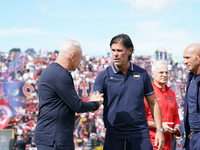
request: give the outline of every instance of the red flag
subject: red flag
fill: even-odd
[[[12,112],[10,108],[9,104],[7,104],[1,97],[0,102],[0,129],[2,129],[7,126],[7,125],[9,121],[11,116],[12,116]]]

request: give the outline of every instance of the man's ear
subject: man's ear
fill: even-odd
[[[71,61],[74,62],[75,58],[75,54],[71,54],[70,57]]]
[[[131,55],[132,51],[133,51],[132,48],[129,48],[128,53],[128,55]]]
[[[200,62],[200,53],[198,54],[197,55]]]
[[[152,71],[151,74],[152,78],[154,78],[155,72]]]

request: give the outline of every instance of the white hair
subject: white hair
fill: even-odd
[[[152,66],[151,71],[154,72],[156,71],[156,67],[161,64],[163,64],[167,66],[167,63],[164,61],[155,61]]]

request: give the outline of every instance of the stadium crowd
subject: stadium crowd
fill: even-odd
[[[37,89],[37,83],[40,76],[43,70],[51,63],[55,60],[57,55],[56,53],[52,53],[45,56],[37,55],[34,53],[26,52],[28,53],[19,53],[21,52],[12,53],[0,52],[0,83],[10,83],[21,82],[25,84],[31,84],[35,89],[27,96],[23,96],[18,94],[17,89],[12,89],[10,92],[8,86],[6,91],[2,84],[0,95],[1,98],[13,108],[14,114],[4,128],[5,129],[14,129],[15,133],[15,140],[20,134],[28,146],[26,147],[36,147],[33,142],[34,134],[34,130],[37,122],[38,106],[39,103]],[[169,80],[168,85],[171,89],[175,91],[176,95],[179,113],[181,113],[183,109],[184,101],[185,87],[187,72],[187,68],[183,63],[179,63],[176,57],[172,60],[172,55],[166,52],[161,52],[165,54],[163,56],[160,51],[156,51],[154,56],[137,56],[131,61],[135,64],[138,65],[147,70],[150,76],[151,70],[151,66],[154,61],[159,60],[163,60],[167,62],[169,71]],[[104,141],[105,134],[105,130],[102,118],[103,106],[93,113],[90,112],[86,113],[76,114],[76,120],[74,134],[74,142],[77,147],[86,146],[93,147],[98,146],[102,146]],[[72,76],[74,80],[74,85],[77,86],[81,84],[93,84],[96,77],[98,73],[104,69],[112,63],[112,59],[109,52],[106,56],[96,57],[94,56],[92,57],[88,55],[83,56],[80,64],[76,71],[72,72]],[[87,101],[89,94],[84,95],[79,93],[79,95],[82,99]],[[0,111],[0,117],[4,117],[5,113],[6,112]],[[88,93],[92,91],[91,87]],[[182,119],[182,115],[180,115],[180,119]],[[78,88],[76,88],[76,89],[78,93]]]

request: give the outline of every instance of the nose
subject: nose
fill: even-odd
[[[113,54],[116,58],[118,56],[118,52],[116,51],[114,51]]]
[[[187,60],[185,58],[184,60],[184,64],[187,64]]]

